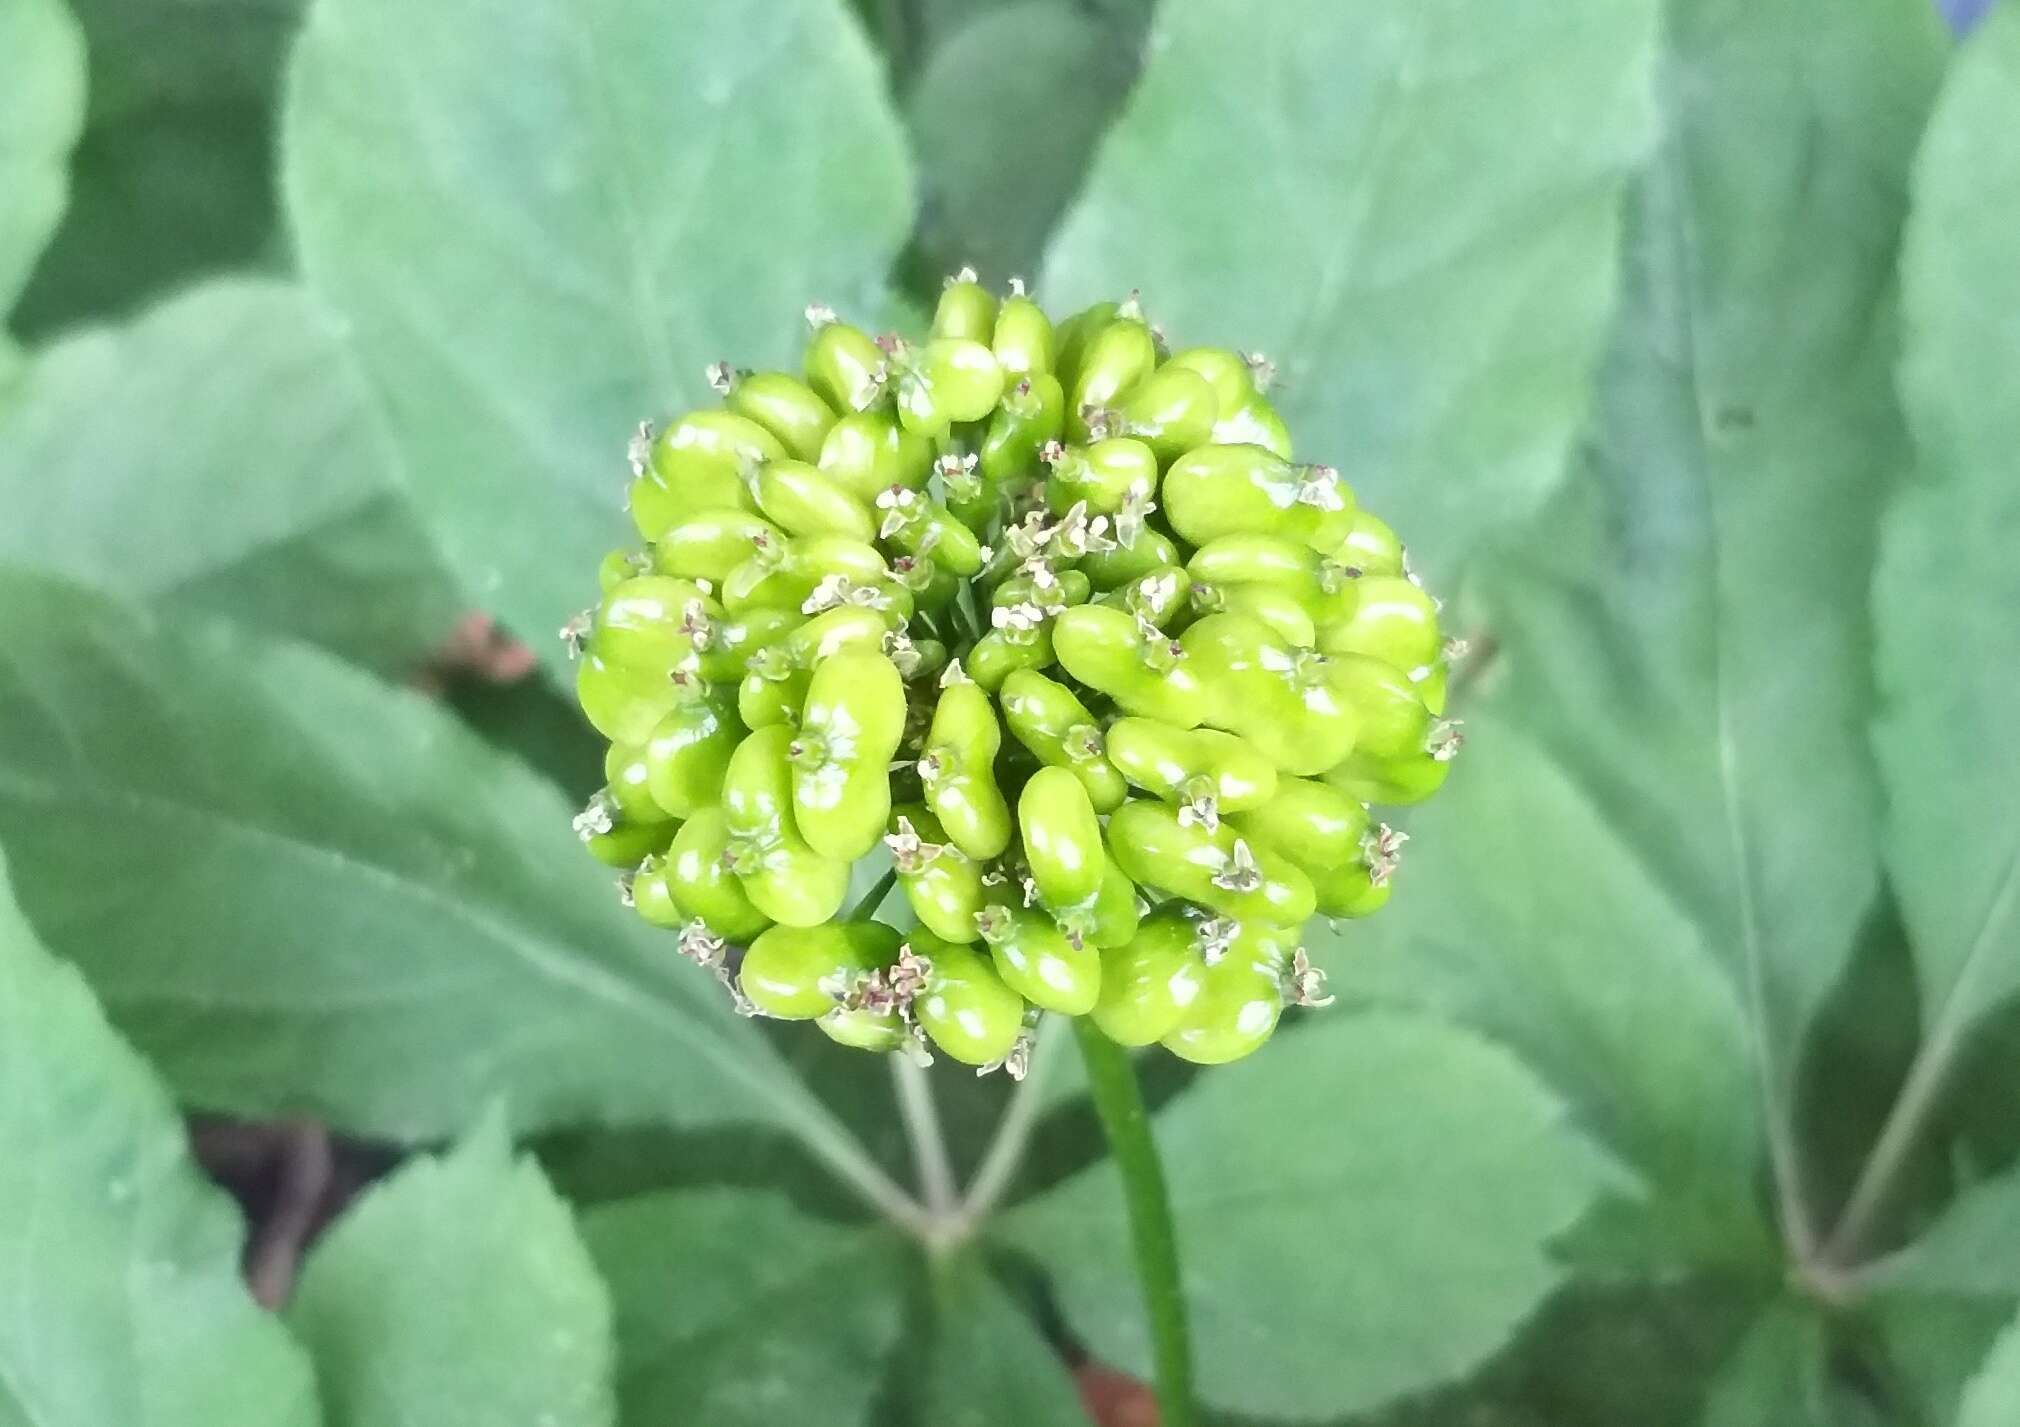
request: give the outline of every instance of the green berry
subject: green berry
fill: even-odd
[[[669,950],[713,974],[749,1013],[813,1022],[838,1044],[1022,1072],[1040,1011],[1091,1016],[1111,1039],[1213,1064],[1244,1056],[1270,1037],[1286,1004],[1324,1005],[1323,978],[1297,943],[1308,919],[1370,916],[1390,898],[1402,836],[1375,820],[1368,806],[1416,802],[1440,788],[1460,739],[1444,712],[1453,658],[1432,599],[1405,569],[1400,541],[1326,466],[1293,464],[1290,434],[1268,397],[1270,364],[1224,347],[1189,347],[1171,357],[1131,296],[1053,322],[1017,281],[1000,301],[964,270],[942,290],[928,335],[875,337],[815,305],[799,374],[711,368],[722,403],[632,436],[630,510],[646,548],[614,550],[594,571],[597,604],[567,627],[583,713],[608,741],[602,787],[576,822],[590,853],[612,867],[640,920],[670,932]],[[907,939],[877,922],[840,920],[853,874],[885,854],[917,927]]]

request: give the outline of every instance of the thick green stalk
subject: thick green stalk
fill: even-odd
[[[1194,1427],[1191,1355],[1187,1315],[1179,1269],[1177,1244],[1164,1175],[1129,1052],[1104,1036],[1086,1016],[1073,1021],[1087,1072],[1092,1098],[1122,1180],[1136,1263],[1153,1344],[1155,1383],[1162,1427]]]

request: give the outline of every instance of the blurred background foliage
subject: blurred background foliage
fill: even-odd
[[[680,0],[0,0],[0,848],[0,1295],[0,1423],[1053,1422],[1129,1422],[1149,1360],[1114,1180],[1070,1050],[1055,1040],[1026,1092],[946,1073],[933,1080],[955,1169],[999,1183],[958,1247],[935,1253],[864,1209],[863,1186],[914,1174],[883,1065],[735,1018],[614,900],[565,827],[599,774],[549,638],[616,540],[627,427],[702,401],[704,361],[778,362],[810,298],[872,323],[916,324],[953,267],[1035,277],[1055,308],[1137,287],[1174,337],[1263,347],[1283,365],[1291,429],[1403,528],[1476,653],[1456,699],[1473,741],[1448,794],[1419,818],[1393,909],[1314,943],[1343,1000],[1238,1068],[1142,1065],[1173,1182],[1206,1404],[1224,1422],[2003,1426],[2020,1420],[2020,565],[2020,11],[1980,0],[1450,0],[1402,8],[1365,0],[799,0],[753,8]]]

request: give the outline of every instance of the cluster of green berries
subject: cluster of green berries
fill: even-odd
[[[1402,837],[1371,817],[1369,803],[1413,803],[1441,784],[1459,737],[1442,715],[1449,658],[1434,603],[1408,572],[1398,540],[1327,466],[1295,464],[1262,359],[1212,347],[1169,353],[1132,296],[1053,323],[1017,282],[1001,302],[964,271],[948,283],[925,342],[873,337],[813,306],[802,375],[711,368],[723,404],[636,433],[629,504],[646,548],[606,558],[600,604],[568,627],[583,711],[610,743],[606,781],[576,825],[644,919],[679,932],[681,953],[716,972],[747,1013],[813,1021],[838,1042],[1021,1070],[1039,1010],[1090,1016],[1113,1039],[1212,1064],[1246,1055],[1271,1035],[1286,1004],[1324,1004],[1323,978],[1299,943],[1309,918],[1366,916],[1387,899]],[[854,864],[887,856],[916,928],[842,916]]]

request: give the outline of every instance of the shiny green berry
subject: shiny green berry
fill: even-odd
[[[1025,1000],[1004,981],[991,960],[971,947],[954,943],[923,930],[913,933],[908,944],[911,952],[924,963],[922,984],[911,1004],[912,1015],[935,1047],[956,1061],[979,1066],[1002,1061],[1013,1052],[1023,1031],[1027,1006]]]
[[[1324,1005],[1323,976],[1298,943],[1312,916],[1348,921],[1375,913],[1392,896],[1402,836],[1369,809],[1427,798],[1447,778],[1460,733],[1445,711],[1456,653],[1391,528],[1360,507],[1331,467],[1296,463],[1263,359],[1222,347],[1167,349],[1133,296],[1052,321],[1017,281],[1000,300],[964,269],[944,286],[927,334],[874,336],[815,304],[799,372],[710,368],[722,404],[637,429],[628,447],[630,513],[645,546],[612,552],[583,580],[597,603],[566,627],[583,712],[607,741],[604,782],[575,825],[644,923],[669,932],[668,951],[713,974],[745,1013],[811,1021],[838,1044],[1022,1073],[1042,1011],[1090,1016],[1110,1038],[1208,1064],[1236,1059],[1266,1042],[1286,1006]],[[849,888],[882,872],[885,858],[916,930],[841,918]]]

